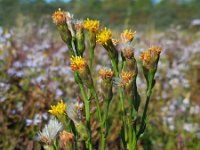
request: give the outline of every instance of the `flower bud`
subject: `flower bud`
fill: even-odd
[[[140,55],[140,59],[142,60],[143,64],[143,72],[147,82],[147,86],[148,96],[149,94],[150,96],[151,90],[153,87],[155,83],[154,77],[157,70],[158,60],[159,62],[160,53],[162,49],[162,48],[157,46],[153,46],[151,47],[145,51]]]
[[[72,55],[73,53],[72,46],[71,44],[72,36],[67,24],[67,17],[66,12],[62,11],[59,7],[58,11],[54,12],[54,14],[52,16],[53,21],[57,26],[59,32],[62,39],[68,46],[71,51]]]
[[[84,26],[83,21],[77,21],[75,22],[76,36],[76,48],[79,56],[83,56],[83,53],[85,49],[85,39],[83,27]]]
[[[104,100],[111,100],[113,95],[112,88],[112,79],[114,75],[114,72],[110,69],[104,68],[100,70],[99,73],[100,76],[102,80],[101,85],[102,93],[102,97],[103,95]]]

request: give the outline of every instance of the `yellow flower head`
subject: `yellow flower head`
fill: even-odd
[[[66,22],[66,12],[62,11],[59,7],[58,11],[55,11],[52,16],[53,22],[57,25],[61,24],[65,24]]]
[[[99,74],[102,79],[112,79],[113,75],[114,77],[114,72],[110,69],[106,68],[102,68],[101,70],[100,68]]]
[[[110,30],[105,27],[104,29],[100,31],[97,35],[97,42],[100,44],[105,45],[109,44],[107,42],[112,39],[112,34],[111,30]]]
[[[97,32],[99,28],[100,22],[97,20],[90,20],[88,17],[85,21],[84,19],[84,28],[91,32]]]
[[[62,99],[60,102],[59,101],[57,105],[51,105],[51,110],[49,110],[50,113],[57,117],[59,116],[63,116],[61,115],[65,114],[66,109],[66,105],[63,101]]]
[[[162,48],[158,46],[151,46],[148,50],[152,52],[155,52],[156,54],[160,54],[162,50]]]
[[[140,56],[140,58],[143,62],[147,63],[150,62],[151,58],[151,52],[149,50],[145,50],[147,51],[142,52]]]
[[[128,84],[131,80],[132,82],[132,80],[134,76],[134,72],[122,72],[121,75],[123,85],[124,84]]]
[[[122,32],[124,33],[121,33],[121,36],[122,42],[127,43],[127,42],[131,42],[135,36],[136,32],[137,31],[132,32],[131,30],[127,30],[127,29]]]
[[[71,60],[71,68],[73,71],[77,71],[77,70],[85,68],[87,65],[86,61],[85,60],[85,59],[80,56],[72,56],[70,60]]]

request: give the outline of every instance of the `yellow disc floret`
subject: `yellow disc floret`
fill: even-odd
[[[100,22],[97,20],[91,20],[87,18],[88,19],[84,20],[84,28],[91,32],[97,32],[99,28]]]
[[[51,114],[57,117],[64,115],[66,110],[66,105],[63,101],[62,99],[60,102],[59,101],[57,105],[51,105],[51,109],[49,111]]]
[[[53,21],[56,25],[65,24],[66,22],[66,12],[62,11],[59,7],[58,11],[55,11],[52,16]]]
[[[77,70],[85,68],[87,65],[86,61],[85,60],[85,59],[80,56],[72,56],[70,60],[71,60],[71,68],[73,71],[77,71]]]
[[[110,30],[106,28],[104,28],[104,29],[100,31],[97,35],[97,41],[99,44],[106,45],[108,44],[108,41],[112,39],[112,34],[111,30]]]
[[[131,42],[135,36],[136,32],[137,31],[132,32],[131,30],[127,30],[127,29],[122,32],[124,33],[121,33],[121,36],[122,42],[127,43],[127,42]]]

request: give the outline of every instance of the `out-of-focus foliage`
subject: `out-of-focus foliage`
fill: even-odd
[[[171,24],[180,25],[185,28],[188,28],[192,19],[200,18],[200,11],[199,7],[200,5],[200,1],[196,0],[185,1],[183,0],[163,0],[159,3],[155,4],[154,5],[153,0],[70,0],[67,2],[60,0],[50,0],[52,1],[44,0],[0,0],[0,25],[13,26],[16,24],[16,19],[21,15],[29,17],[37,22],[41,16],[48,16],[59,7],[71,12],[79,18],[85,18],[89,16],[97,19],[104,20],[105,24],[110,24],[117,28],[134,24],[134,26],[139,26],[140,28],[144,28],[146,24],[151,25],[155,25],[156,27],[163,28],[169,27]]]

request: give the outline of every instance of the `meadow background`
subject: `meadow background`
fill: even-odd
[[[61,8],[74,14],[75,18],[82,19],[90,18],[93,19],[99,19],[102,27],[106,26],[112,29],[114,38],[119,38],[120,33],[127,28],[137,32],[134,42],[136,57],[138,59],[140,52],[154,44],[162,46],[163,50],[156,75],[157,81],[148,112],[148,123],[146,132],[138,145],[138,149],[169,150],[200,150],[200,8],[200,0],[66,0],[0,0],[0,149],[7,150],[17,149],[22,150],[41,149],[40,144],[34,139],[37,133],[49,119],[48,109],[60,99],[75,99],[79,96],[78,88],[74,81],[69,65],[69,57],[63,54],[68,50],[66,45],[62,41],[51,19],[51,14],[59,8]],[[111,109],[109,115],[109,120],[113,124],[110,128],[108,139],[108,149],[117,149],[115,144],[119,142],[118,134],[120,129],[118,126],[117,114],[119,111],[119,100],[114,99],[111,104]],[[100,66],[107,64],[107,57],[102,47],[98,45],[96,49],[95,69],[98,71]],[[145,96],[145,80],[141,73],[137,82],[141,95]],[[94,131],[98,131],[99,125],[94,119],[92,122]],[[98,134],[93,134],[93,140],[98,139]]]

